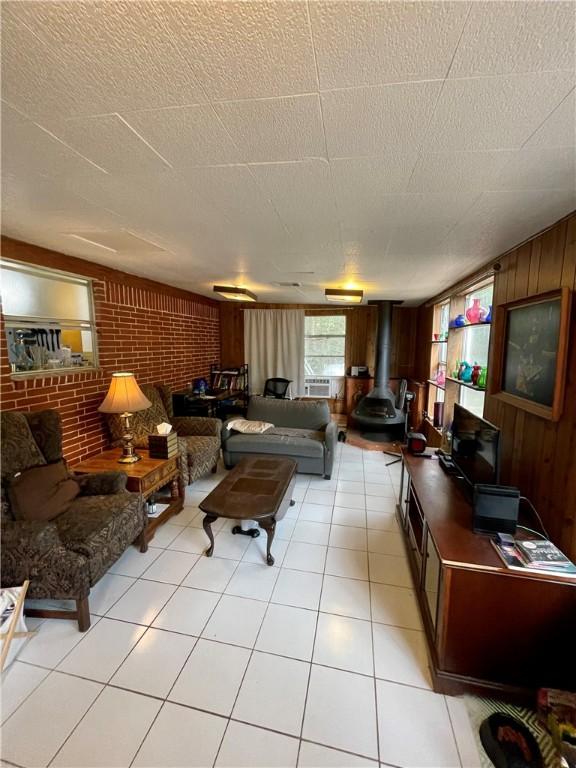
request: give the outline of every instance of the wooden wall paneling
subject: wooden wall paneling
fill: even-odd
[[[540,238],[541,244],[540,264],[539,264],[537,292],[540,293],[558,288],[561,284],[563,263],[566,244],[566,234],[567,230],[566,221],[563,221],[553,228],[544,233]]]
[[[220,364],[230,366],[239,366],[246,362],[244,358],[244,313],[239,305],[234,303],[221,302],[220,307],[220,321],[222,330],[220,340]]]

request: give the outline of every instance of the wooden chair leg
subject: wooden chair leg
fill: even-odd
[[[84,632],[89,629],[91,621],[89,609],[89,599],[87,595],[86,597],[77,599],[76,604],[78,626],[80,632]]]

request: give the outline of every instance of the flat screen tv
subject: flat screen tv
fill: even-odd
[[[499,477],[499,429],[490,423],[468,411],[459,405],[455,403],[452,430],[452,445],[451,454],[454,462],[464,477],[471,485],[480,484],[497,484]]]

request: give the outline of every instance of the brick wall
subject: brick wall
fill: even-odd
[[[193,379],[208,374],[210,365],[218,360],[220,344],[218,303],[206,298],[86,262],[22,243],[3,238],[3,256],[47,267],[57,268],[92,278],[99,354],[99,370],[69,374],[51,375],[18,380],[12,377],[7,358],[6,339],[3,327],[0,336],[0,403],[2,409],[27,411],[55,408],[61,413],[63,420],[65,457],[73,464],[108,446],[108,435],[102,418],[97,409],[107,390],[112,372],[122,370],[132,371],[140,384],[165,382],[175,389],[180,388]]]

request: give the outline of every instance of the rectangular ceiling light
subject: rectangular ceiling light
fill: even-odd
[[[325,291],[325,296],[328,301],[334,302],[358,304],[362,302],[363,296],[363,290],[345,289],[333,289],[327,288]]]
[[[257,301],[257,296],[246,288],[231,286],[213,285],[213,291],[228,299],[239,301],[244,301],[253,302]]]

